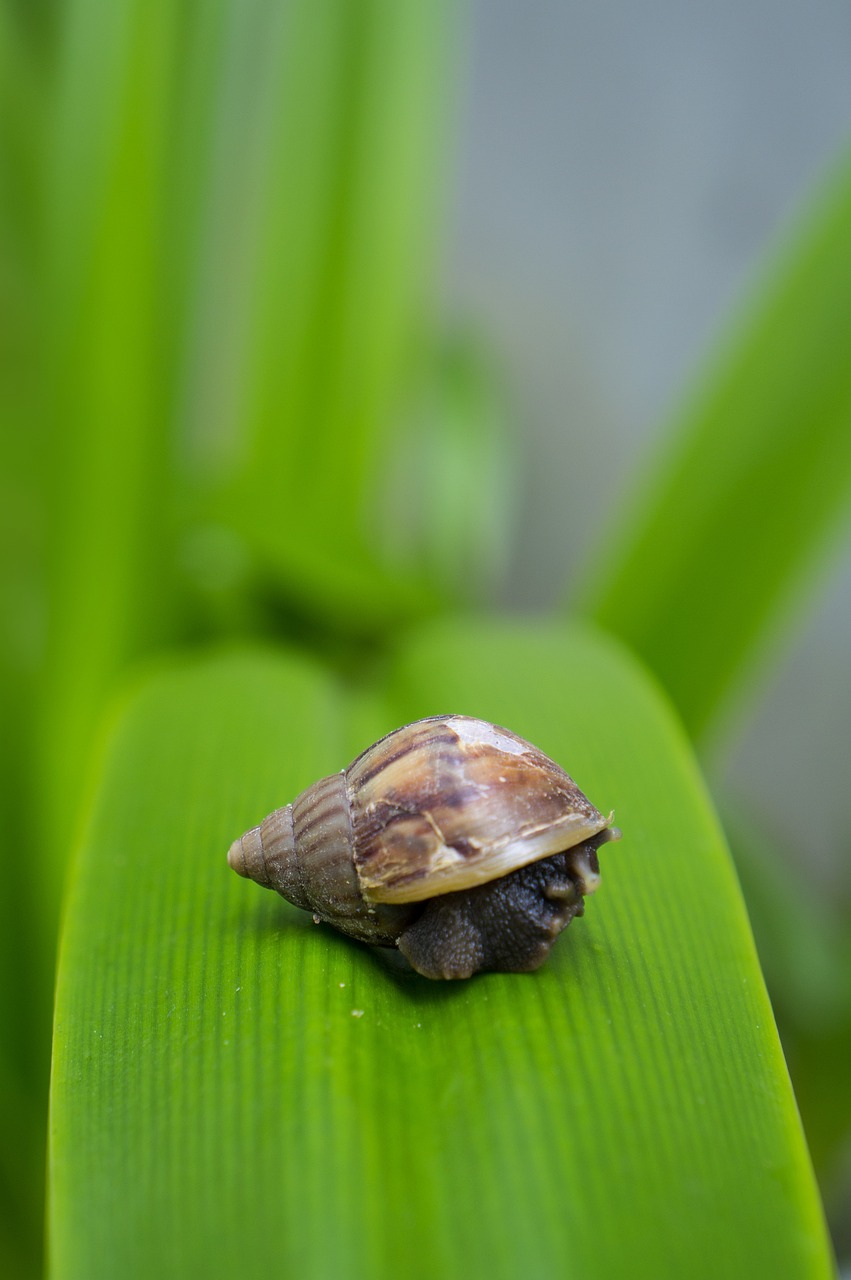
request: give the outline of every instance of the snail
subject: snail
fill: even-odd
[[[348,935],[371,944],[398,948],[418,972],[429,978],[465,978],[480,970],[527,971],[542,965],[561,929],[584,910],[583,898],[599,887],[598,846],[621,835],[560,767],[537,748],[506,729],[467,716],[447,715],[427,718],[393,731],[368,748],[344,771],[320,780],[233,843],[227,856],[230,867]]]

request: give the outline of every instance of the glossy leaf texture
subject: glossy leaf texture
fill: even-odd
[[[693,736],[713,729],[768,639],[777,639],[778,623],[794,594],[812,590],[816,567],[847,525],[851,499],[851,365],[846,354],[851,326],[851,155],[847,155],[774,259],[739,323],[726,329],[723,347],[688,397],[640,481],[627,496],[612,536],[586,575],[578,597],[584,612],[626,640],[661,678]]]
[[[93,805],[72,875],[59,965],[52,1092],[50,1248],[54,1280],[109,1277],[443,1276],[828,1277],[832,1264],[811,1168],[734,871],[683,733],[652,682],[613,642],[596,633],[563,627],[457,623],[413,634],[386,663],[379,682],[345,690],[323,670],[285,652],[234,652],[150,674],[117,709],[105,739]],[[624,842],[604,851],[602,888],[535,975],[485,975],[460,983],[433,983],[411,972],[397,954],[355,944],[228,870],[224,856],[231,839],[316,778],[344,766],[371,738],[415,717],[451,710],[507,724],[559,760],[600,807],[614,807]]]

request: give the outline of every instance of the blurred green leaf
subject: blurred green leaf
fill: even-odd
[[[37,257],[45,82],[42,52],[31,31],[28,10],[0,0],[0,725],[0,829],[3,833],[0,902],[0,1274],[13,1280],[38,1276],[41,1270],[45,1136],[41,1100],[46,1090],[49,1041],[49,994],[53,976],[53,935],[42,931],[31,869],[34,802],[29,767],[32,757],[32,703],[35,674],[43,643],[43,585],[41,568],[44,506],[37,473],[43,442],[32,410],[38,381],[36,338],[38,319]]]
[[[744,892],[762,966],[774,1005],[784,1022],[810,1034],[821,1034],[846,1017],[851,1017],[851,948],[844,922],[835,902],[825,901],[817,883],[810,881],[806,870],[763,821],[741,802],[728,795],[724,797],[723,812],[725,825]]]
[[[19,1061],[14,1060],[21,1047],[30,1050],[32,1042],[15,1038],[15,1028],[4,1022],[2,1029],[4,1052],[0,1054],[0,1274],[7,1280],[33,1280],[42,1275],[44,1220],[43,1206],[45,1142],[43,1093],[46,1073],[41,1063],[29,1079],[21,1075]],[[29,994],[29,984],[24,983],[24,993]],[[17,972],[24,967],[18,963]]]
[[[456,332],[424,351],[422,387],[388,445],[386,461],[374,478],[373,522],[377,536],[400,567],[418,566],[425,580],[440,584],[449,597],[471,607],[493,603],[507,566],[516,497],[512,490],[511,457],[502,385],[496,369],[471,334]]]
[[[851,1060],[851,1016],[847,1009],[842,1017],[811,1032],[805,1029],[789,1037],[788,1057],[794,1076],[801,1112],[807,1124],[807,1137],[836,1233],[835,1242],[839,1255],[847,1257],[849,1248],[849,1197],[851,1191],[851,1092],[848,1088],[848,1065]]]
[[[851,1130],[851,1094],[846,1086],[851,1050],[851,941],[847,903],[827,899],[776,834],[739,801],[726,797],[723,811],[760,958],[782,1038],[815,1167],[827,1201],[835,1200],[836,1187],[849,1186],[848,1170],[842,1163]],[[833,1217],[839,1231],[846,1229],[847,1201]]]
[[[812,590],[814,570],[836,538],[851,495],[851,362],[848,358],[848,336],[851,331],[851,157],[846,159],[770,270],[750,307],[679,414],[626,508],[607,547],[588,573],[578,599],[584,611],[628,642],[659,675],[692,733],[699,735],[711,727],[794,594]]]
[[[170,122],[174,97],[179,7],[166,0],[118,0],[106,6],[96,0],[70,0],[65,9],[47,184],[44,357],[48,384],[48,441],[43,460],[48,498],[50,643],[42,689],[42,766],[45,863],[41,891],[45,905],[54,904],[79,802],[81,770],[105,696],[125,663],[171,633],[173,605],[169,577],[169,515],[172,503],[168,461],[170,428],[165,359],[170,330],[163,286],[163,246],[168,234],[165,200]]]
[[[7,0],[0,1],[0,384],[5,398],[15,384],[22,347],[30,340],[36,292],[34,285],[39,175],[43,144],[45,78],[41,55],[30,38],[24,13]]]
[[[404,403],[425,296],[441,169],[440,153],[454,61],[450,36],[457,20],[445,0],[428,5],[395,0],[296,2],[285,6],[231,5],[200,214],[188,311],[189,356],[183,390],[187,464],[198,479],[198,519],[233,529],[286,596],[321,613],[323,602],[352,619],[368,618],[374,605],[402,616],[423,612],[419,592],[389,570],[383,550],[370,544],[366,485]]]
[[[484,623],[439,628],[412,637],[387,668],[381,696],[362,687],[348,697],[322,672],[291,656],[246,653],[178,667],[147,679],[114,718],[69,895],[58,979],[51,1127],[51,1253],[55,1279],[125,1277],[488,1275],[827,1277],[833,1272],[811,1168],[734,873],[683,735],[643,673],[604,637],[560,627],[508,627]],[[397,956],[353,943],[227,871],[223,856],[232,837],[324,772],[335,770],[371,735],[427,712],[477,713],[509,725],[564,762],[599,805],[615,805],[625,840],[606,857],[602,890],[536,975],[485,975],[465,983],[431,983],[408,970]]]

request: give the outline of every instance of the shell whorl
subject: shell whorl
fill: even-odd
[[[292,805],[286,805],[269,814],[259,825],[247,831],[231,845],[228,855],[228,864],[237,874],[278,892],[296,905],[309,910],[296,859]]]
[[[363,907],[351,853],[352,830],[345,774],[339,773],[319,780],[300,794],[293,803],[276,810],[232,845],[228,857],[229,865],[240,874],[276,891],[302,909],[346,916]]]
[[[323,916],[348,917],[363,911],[363,902],[352,858],[352,825],[345,773],[341,772],[318,781],[301,793],[293,803],[294,858],[301,887],[310,909]]]
[[[235,872],[283,895],[289,902],[330,922],[352,935],[373,943],[392,945],[411,916],[411,908],[368,904],[362,894],[352,854],[353,833],[350,800],[344,771],[319,780],[300,794],[292,804],[274,811],[257,827],[253,828],[232,844],[227,860]]]

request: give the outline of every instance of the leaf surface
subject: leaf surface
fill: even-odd
[[[287,654],[236,653],[152,675],[116,714],[70,890],[58,978],[51,1128],[51,1253],[55,1280],[104,1277],[435,1276],[829,1277],[832,1267],[817,1192],[735,875],[682,732],[647,677],[609,641],[590,631],[471,623],[422,630],[389,659],[381,684],[348,695],[323,671]],[[419,715],[450,711],[482,715],[528,736],[567,768],[596,804],[614,808],[625,839],[605,853],[602,888],[535,975],[482,975],[468,982],[435,984],[409,971],[398,954],[361,947],[228,871],[223,857],[231,839],[315,778],[337,769],[373,736]]]

